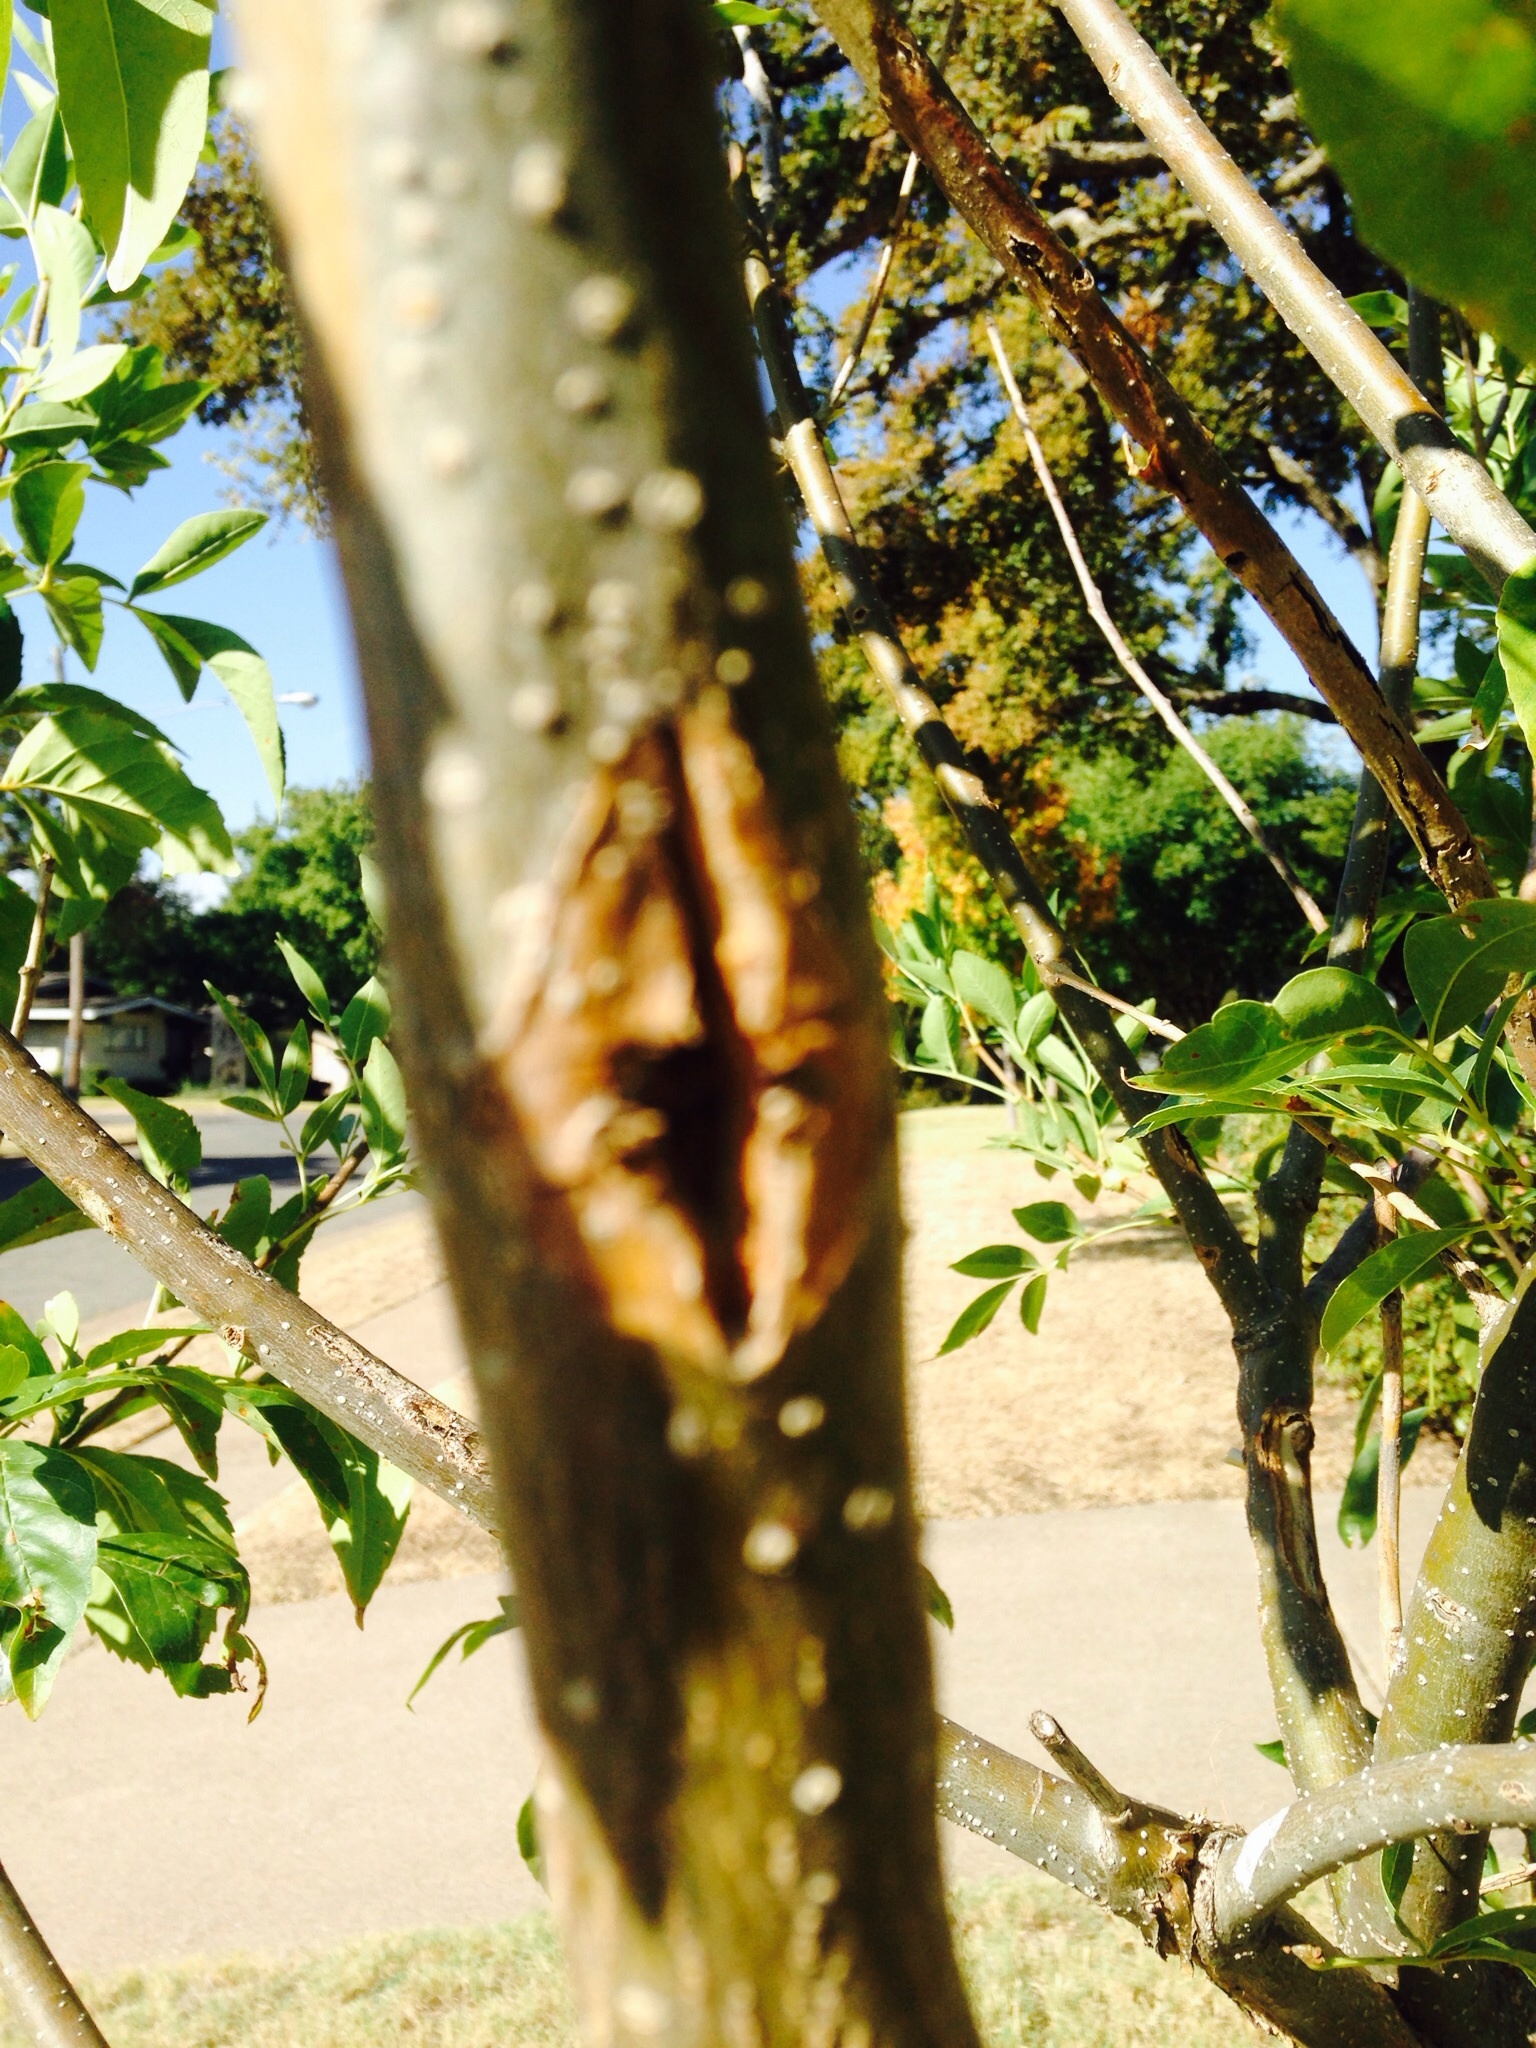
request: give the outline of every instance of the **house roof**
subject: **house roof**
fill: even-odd
[[[140,995],[88,1000],[82,1008],[82,1021],[94,1022],[136,1011],[156,1011],[197,1023],[208,1023],[207,1013],[175,1004],[154,996]],[[69,1022],[68,1004],[34,1003],[30,1016],[30,1022]]]

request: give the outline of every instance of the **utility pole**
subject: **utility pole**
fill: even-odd
[[[79,1098],[82,1065],[86,959],[84,932],[76,932],[69,941],[68,1018],[62,1068],[62,1085],[71,1098]]]

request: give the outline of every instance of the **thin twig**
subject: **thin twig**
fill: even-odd
[[[1403,1378],[1403,1301],[1401,1291],[1395,1288],[1381,1303],[1382,1378],[1380,1398],[1380,1438],[1377,1493],[1378,1593],[1385,1669],[1390,1679],[1401,1661],[1403,1620],[1400,1555],[1400,1505],[1402,1454]],[[1396,1235],[1396,1219],[1391,1204],[1379,1194],[1374,1201],[1378,1237],[1384,1245]]]
[[[1131,1816],[1132,1802],[1116,1790],[1069,1736],[1055,1717],[1045,1711],[1036,1711],[1030,1718],[1031,1733],[1073,1783],[1086,1793],[1095,1806],[1115,1825],[1124,1824]]]
[[[1012,411],[1024,435],[1031,462],[1054,517],[1089,612],[1123,670],[1159,716],[1178,745],[1189,755],[1246,831],[1292,895],[1312,930],[1321,935],[1328,931],[1330,921],[1280,851],[1269,838],[1255,813],[1191,732],[1167,696],[1158,688],[1117,629],[1091,572],[1035,431],[994,320],[987,318],[985,328]]]
[[[25,1037],[46,949],[46,922],[55,864],[52,855],[42,854],[36,863],[37,893],[26,955],[18,980],[18,991],[11,1024],[12,1035],[20,1041]]]
[[[1176,1042],[1187,1035],[1183,1030],[1152,1015],[1068,969],[1058,967],[1055,971],[1055,981],[1071,986],[1113,1010],[1143,1024],[1150,1033],[1170,1042]]]
[[[1480,406],[1480,383],[1471,345],[1471,334],[1468,324],[1458,311],[1454,316],[1458,332],[1459,345],[1467,391],[1467,397],[1474,451],[1478,461],[1486,466],[1487,448]]]
[[[1509,1870],[1484,1877],[1479,1884],[1479,1896],[1487,1896],[1515,1888],[1536,1878],[1536,1862],[1526,1862]]]
[[[897,200],[874,279],[853,340],[837,372],[818,418],[824,427],[837,408],[860,361],[885,294],[916,183],[920,160],[916,152],[909,152]],[[938,69],[942,73],[952,55],[963,13],[963,0],[952,0],[938,59]]]

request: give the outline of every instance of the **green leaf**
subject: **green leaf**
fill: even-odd
[[[1404,968],[1431,1046],[1473,1022],[1500,999],[1510,976],[1536,972],[1536,906],[1511,898],[1478,902],[1453,915],[1422,920],[1410,927],[1403,945]]]
[[[919,1561],[918,1566],[919,1581],[928,1614],[944,1628],[954,1631],[954,1615],[951,1600],[930,1569]]]
[[[546,1887],[544,1860],[538,1844],[536,1820],[533,1797],[530,1793],[519,1809],[516,1824],[516,1838],[520,1855],[533,1878],[542,1887]],[[718,0],[718,5],[745,4],[745,0]]]
[[[1003,1302],[1017,1283],[1011,1279],[983,1291],[963,1310],[950,1329],[936,1355],[943,1356],[967,1343],[984,1331],[995,1317]]]
[[[1362,238],[1381,256],[1433,296],[1468,311],[1475,325],[1495,332],[1526,360],[1536,359],[1536,282],[1527,258],[1536,228],[1536,28],[1524,9],[1485,0],[1281,0],[1280,21],[1306,125],[1327,151],[1355,206]]]
[[[1407,302],[1400,294],[1385,290],[1378,290],[1352,295],[1347,302],[1366,324],[1377,328],[1406,329],[1408,316]]]
[[[208,115],[208,60],[213,11],[186,0],[51,0],[60,101],[87,218],[108,256],[107,282],[115,292],[131,285],[174,221],[202,150]]]
[[[346,1143],[345,1138],[337,1138],[337,1129],[353,1106],[354,1092],[350,1086],[328,1096],[311,1111],[301,1130],[298,1148],[306,1159],[324,1144],[334,1141],[340,1146]]]
[[[412,1480],[344,1432],[322,1423],[322,1428],[332,1435],[347,1486],[346,1509],[329,1523],[328,1532],[361,1627],[365,1609],[379,1585],[403,1534],[412,1495]]]
[[[711,0],[711,11],[719,22],[730,27],[764,25],[780,18],[784,10],[779,8],[770,8],[755,4],[755,0]]]
[[[1395,1013],[1383,992],[1363,977],[1338,968],[1320,968],[1298,975],[1282,989],[1272,1005],[1243,1000],[1221,1007],[1210,1021],[1170,1047],[1156,1070],[1138,1085],[1212,1098],[1252,1090],[1305,1063],[1319,1049],[1347,1035],[1396,1026]]]
[[[22,547],[31,560],[43,567],[58,561],[71,544],[84,506],[84,481],[91,471],[87,463],[52,461],[28,467],[15,478],[11,498],[13,515]]]
[[[319,974],[287,939],[280,936],[275,941],[295,983],[318,1022],[327,1029],[332,1027],[334,1020],[330,1000],[323,981]]]
[[[97,423],[94,413],[80,407],[61,403],[39,401],[23,405],[0,437],[1,441],[19,455],[29,454],[38,450],[59,450],[76,440],[87,438]]]
[[[236,1540],[225,1499],[203,1478],[168,1460],[137,1452],[114,1451],[91,1444],[71,1454],[87,1475],[94,1493],[96,1525],[105,1534],[119,1535],[160,1532],[181,1533],[232,1550]]]
[[[190,700],[203,665],[212,670],[247,725],[275,802],[281,804],[285,786],[284,749],[270,670],[264,658],[241,637],[225,628],[181,616],[158,614],[130,606],[152,634],[186,699]],[[259,519],[261,515],[236,515]]]
[[[1390,1844],[1382,1853],[1380,1868],[1383,1888],[1389,1903],[1395,1913],[1400,1905],[1412,1872],[1415,1845],[1412,1841]]]
[[[1026,1330],[1032,1335],[1038,1332],[1048,1289],[1048,1275],[1042,1271],[1027,1281],[1020,1295],[1020,1319]]]
[[[1335,1288],[1322,1314],[1319,1335],[1320,1346],[1327,1353],[1335,1353],[1349,1332],[1395,1290],[1407,1286],[1449,1246],[1472,1233],[1477,1224],[1469,1221],[1430,1231],[1399,1234],[1370,1255]]]
[[[13,1344],[0,1344],[0,1400],[5,1400],[17,1392],[29,1376],[29,1361],[25,1353]]]
[[[265,1121],[279,1122],[278,1111],[261,1098],[242,1093],[220,1097],[222,1106]]]
[[[309,1028],[301,1018],[294,1026],[284,1051],[278,1083],[278,1107],[286,1117],[302,1102],[310,1080],[311,1062]]]
[[[198,574],[232,552],[266,524],[266,515],[256,511],[234,509],[191,516],[181,523],[131,581],[130,599],[176,584]],[[177,619],[176,628],[186,638],[188,626],[197,626],[201,632],[217,632],[196,622]],[[247,644],[229,636],[242,649]]]
[[[361,1081],[359,1109],[367,1143],[377,1165],[383,1168],[397,1160],[404,1148],[407,1117],[403,1079],[396,1061],[382,1039],[377,1039],[370,1050]]]
[[[1001,1244],[983,1247],[952,1264],[951,1269],[968,1277],[992,1279],[1018,1276],[1035,1268],[1038,1262],[1034,1255],[1021,1247]]]
[[[499,1595],[501,1612],[498,1616],[466,1622],[451,1632],[434,1652],[406,1698],[406,1707],[411,1708],[416,1697],[435,1674],[456,1646],[461,1646],[461,1661],[466,1660],[496,1636],[512,1631],[520,1626],[520,1610],[516,1594]]]
[[[148,1532],[100,1539],[97,1567],[118,1595],[121,1607],[149,1661],[155,1668],[198,1663],[209,1642],[220,1608],[233,1608],[243,1616],[249,1605],[249,1583],[243,1567],[234,1550],[194,1538],[183,1532]],[[167,1670],[178,1690],[191,1690],[178,1677]]]
[[[33,399],[66,404],[90,396],[118,370],[128,354],[127,347],[119,342],[92,346],[77,352],[70,361],[50,371],[32,387]]]
[[[919,1032],[919,1050],[929,1064],[946,1072],[954,1072],[956,1068],[956,1045],[958,1026],[951,1000],[944,995],[936,993],[929,998],[925,1006]]]
[[[1014,1030],[1015,1043],[1024,1059],[1032,1057],[1055,1024],[1057,1016],[1056,1004],[1048,992],[1041,989],[1029,997],[1020,1007]]]
[[[60,368],[74,356],[78,344],[83,297],[95,268],[96,252],[91,235],[79,220],[55,205],[39,203],[34,212],[31,238],[41,273],[48,283],[47,331],[50,354],[53,365]]]
[[[1379,1434],[1371,1434],[1359,1448],[1344,1487],[1338,1515],[1338,1528],[1341,1539],[1348,1547],[1363,1547],[1369,1544],[1376,1530],[1381,1439]],[[1401,1468],[1406,1469],[1415,1449],[1422,1424],[1429,1411],[1418,1407],[1403,1414],[1401,1422]]]
[[[27,1360],[29,1377],[52,1377],[55,1368],[42,1343],[33,1330],[10,1303],[0,1301],[0,1343],[12,1346],[20,1350]]]
[[[54,626],[62,641],[78,655],[88,671],[94,671],[104,632],[103,605],[99,583],[93,577],[51,577],[39,590]]]
[[[139,1137],[140,1151],[145,1165],[162,1185],[185,1190],[202,1160],[201,1135],[193,1116],[170,1101],[142,1093],[121,1079],[109,1076],[102,1079],[102,1090],[133,1116]]]
[[[365,1064],[374,1040],[388,1033],[391,1014],[389,999],[381,982],[371,977],[349,1000],[336,1027],[336,1037],[344,1053],[355,1067],[360,1068]]]
[[[8,602],[0,596],[0,704],[11,700],[21,685],[23,668],[23,635],[19,620]]]
[[[267,1175],[245,1177],[236,1183],[229,1206],[217,1227],[218,1235],[252,1261],[257,1258],[267,1233],[271,1210],[271,1185]]]
[[[46,93],[6,156],[0,177],[20,212],[7,205],[0,214],[0,232],[21,233],[25,222],[30,222],[40,203],[56,204],[64,197],[69,181],[67,149],[56,97]]]
[[[184,1329],[162,1325],[137,1328],[117,1333],[94,1346],[85,1356],[84,1365],[88,1371],[101,1371],[135,1360],[164,1348],[186,1334],[201,1334],[205,1326],[199,1323]]]
[[[1002,968],[993,962],[967,951],[956,949],[951,962],[951,977],[956,994],[967,1006],[1003,1031],[1011,1030],[1018,1008],[1012,981]]]
[[[1500,669],[1528,748],[1536,752],[1536,555],[1509,576],[1501,594],[1496,619],[1498,647],[1490,672]],[[1485,731],[1491,731],[1491,725],[1480,716],[1479,721]]]
[[[47,1623],[67,1637],[81,1619],[89,1593],[96,1548],[95,1495],[87,1473],[73,1456],[55,1449],[15,1439],[0,1440],[0,1603]]]
[[[169,747],[148,739],[126,719],[85,710],[64,711],[39,721],[21,741],[0,779],[0,788],[34,792],[63,801],[108,841],[133,853],[130,874],[140,852],[153,847],[169,871],[180,872],[189,866],[230,873],[236,866],[228,837],[214,800],[190,781]],[[47,836],[48,851],[61,855],[59,837]],[[33,822],[47,835],[43,818],[34,807]]]
[[[1277,1738],[1271,1741],[1255,1743],[1254,1747],[1260,1755],[1282,1768],[1288,1768],[1287,1754],[1283,1740]]]
[[[1059,1201],[1042,1201],[1016,1209],[1012,1212],[1015,1221],[1025,1234],[1040,1243],[1062,1243],[1081,1236],[1082,1230],[1079,1220],[1067,1205]]]

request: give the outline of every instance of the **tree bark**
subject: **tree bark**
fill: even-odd
[[[693,0],[503,10],[491,0],[313,8],[276,0],[245,12],[266,168],[310,330],[311,398],[364,673],[406,1064],[422,1149],[504,1501],[536,1699],[550,1754],[539,1820],[588,2034],[597,2041],[960,2044],[974,2040],[946,1930],[934,1817],[934,1730],[902,1411],[893,1126],[878,968],[749,359],[710,92],[708,26]]]

